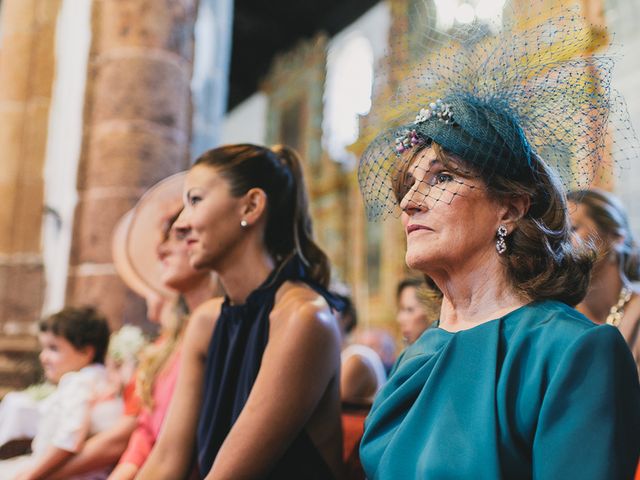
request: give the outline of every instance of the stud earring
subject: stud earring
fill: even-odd
[[[505,240],[508,232],[506,227],[504,225],[500,225],[497,230],[497,236],[498,238],[496,242],[496,248],[497,252],[501,255],[505,253],[507,249],[507,246]]]
[[[242,219],[240,223],[240,225],[242,228],[246,228],[248,226],[248,222],[244,219]]]

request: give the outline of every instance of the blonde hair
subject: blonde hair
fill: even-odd
[[[163,331],[158,342],[151,344],[144,348],[140,356],[140,361],[136,381],[136,391],[142,401],[142,405],[150,409],[153,408],[153,388],[159,373],[166,364],[169,359],[181,342],[182,338],[189,315],[189,309],[184,299],[181,295],[171,309],[166,322],[163,322]]]
[[[150,409],[153,408],[153,388],[158,374],[179,345],[190,313],[184,298],[181,294],[165,316],[163,308],[160,319],[161,327],[161,334],[159,340],[145,347],[140,355],[140,361],[137,372],[136,383],[136,392],[142,401],[142,405]],[[168,240],[172,227],[183,209],[180,209],[166,221],[162,227],[163,231],[162,244]]]

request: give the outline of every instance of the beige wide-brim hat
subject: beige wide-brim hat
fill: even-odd
[[[177,292],[164,286],[161,280],[162,266],[157,254],[158,247],[162,241],[167,222],[180,211],[183,205],[182,196],[186,172],[180,172],[164,179],[153,186],[144,194],[135,207],[124,215],[115,227],[112,238],[112,254],[115,267],[119,275],[128,287],[142,297],[147,299],[159,295],[167,300],[176,298]]]

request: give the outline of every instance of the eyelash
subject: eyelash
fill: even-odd
[[[201,197],[197,196],[190,196],[188,199],[189,205],[193,206],[194,205],[198,203],[201,199]]]
[[[184,231],[178,230],[173,230],[172,233],[175,240],[181,241],[185,239],[187,235]]]
[[[432,178],[429,184],[433,186],[438,184],[443,183],[449,182],[454,180],[453,176],[447,173],[436,173]]]
[[[448,182],[455,181],[454,176],[448,173],[441,172],[434,175],[430,180],[425,182],[427,184],[430,186],[434,186],[439,184]],[[406,195],[416,182],[415,177],[409,175],[405,180],[405,190],[403,193]]]

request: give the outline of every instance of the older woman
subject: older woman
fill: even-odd
[[[568,197],[570,204],[570,215],[573,228],[577,235],[584,240],[594,242],[598,252],[598,259],[593,269],[591,281],[584,299],[576,308],[596,323],[607,323],[618,327],[630,348],[640,370],[640,296],[632,287],[631,282],[640,280],[640,252],[632,234],[625,209],[620,200],[611,193],[600,190],[572,191]]]
[[[365,152],[360,165],[360,180],[370,213],[378,213],[386,198],[396,199],[407,239],[406,264],[430,277],[444,295],[438,323],[424,333],[399,359],[389,380],[376,399],[367,421],[361,448],[362,463],[369,478],[486,479],[510,478],[515,479],[619,479],[632,477],[640,449],[640,392],[634,362],[620,333],[609,325],[597,326],[571,307],[585,297],[593,253],[573,248],[565,198],[559,178],[537,152],[558,153],[560,149],[541,149],[540,133],[550,142],[571,141],[574,130],[560,128],[557,120],[580,122],[577,105],[605,109],[606,102],[594,105],[589,97],[565,103],[563,96],[582,95],[582,90],[560,89],[541,83],[570,78],[562,63],[545,68],[557,68],[556,74],[523,88],[513,83],[503,90],[495,89],[524,69],[531,58],[517,58],[511,71],[501,50],[518,51],[512,40],[497,43],[487,62],[465,72],[473,88],[462,88],[465,77],[450,78],[444,99],[416,106],[417,119],[381,134]],[[526,100],[554,99],[554,103],[536,111],[545,122],[535,130]],[[466,60],[461,56],[428,66],[441,72]],[[489,84],[486,79],[501,62],[509,74]]]

